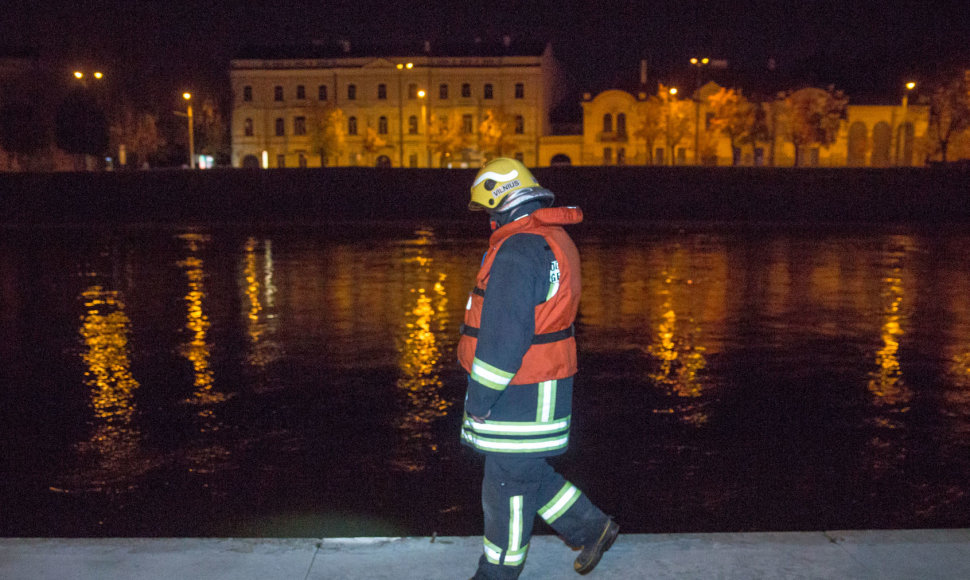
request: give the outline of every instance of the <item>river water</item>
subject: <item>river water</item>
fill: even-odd
[[[465,381],[454,360],[458,325],[489,231],[477,222],[370,222],[306,226],[218,227],[8,227],[0,230],[0,441],[0,533],[5,536],[302,536],[480,534],[480,463],[457,439]],[[779,225],[588,223],[573,228],[582,255],[584,292],[577,329],[580,352],[571,447],[555,464],[630,532],[655,532],[970,527],[970,235],[966,231],[899,226],[804,227]]]

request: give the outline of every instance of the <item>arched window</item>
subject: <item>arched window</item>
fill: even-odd
[[[861,122],[854,122],[849,126],[847,156],[847,165],[854,167],[860,167],[865,165],[865,160],[868,147],[868,131],[866,125]]]
[[[565,154],[560,153],[553,156],[550,162],[551,166],[556,166],[571,165],[571,160],[569,156]]]
[[[515,118],[514,134],[524,134],[524,117],[521,115],[517,115]]]
[[[357,119],[354,115],[348,118],[348,135],[357,135]]]
[[[254,135],[253,122],[252,118],[246,118],[244,122],[244,136],[250,137]]]
[[[603,116],[603,133],[611,133],[613,130],[613,119],[611,114],[608,113]]]
[[[622,135],[626,135],[626,117],[625,113],[619,113],[616,118],[616,130],[617,134]]]
[[[418,133],[418,119],[416,115],[411,115],[408,119],[408,133],[413,135]]]
[[[873,167],[888,167],[890,164],[890,148],[892,131],[888,123],[881,121],[874,126],[872,133],[872,150],[870,164]]]
[[[379,118],[378,129],[378,133],[383,135],[388,133],[388,120],[386,116],[382,116]]]

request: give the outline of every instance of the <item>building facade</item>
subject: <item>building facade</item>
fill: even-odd
[[[515,156],[532,165],[539,164],[540,139],[550,133],[549,114],[558,97],[558,68],[549,45],[514,46],[507,40],[496,47],[475,45],[469,50],[457,50],[445,55],[433,53],[427,43],[422,51],[393,54],[353,50],[347,42],[335,52],[323,50],[314,59],[290,54],[255,53],[232,61],[230,74],[233,97],[232,132],[232,166],[265,168],[338,166],[427,167],[478,166],[487,155]]]
[[[619,90],[608,90],[596,95],[584,94],[582,134],[544,137],[540,144],[540,165],[672,165],[765,166],[790,167],[796,165],[796,149],[789,137],[790,129],[778,102],[769,104],[766,113],[775,120],[773,135],[757,142],[732,146],[730,138],[710,127],[714,111],[707,99],[722,89],[718,84],[709,83],[698,89],[697,98],[673,99],[675,115],[682,119],[680,129],[671,128],[670,119],[661,119],[661,127],[649,142],[643,130],[642,103],[648,98],[645,93],[634,94]],[[845,119],[841,121],[833,143],[828,146],[805,146],[799,153],[798,166],[817,167],[865,167],[924,166],[930,147],[928,142],[929,106],[911,105],[904,100],[898,105],[847,105]]]

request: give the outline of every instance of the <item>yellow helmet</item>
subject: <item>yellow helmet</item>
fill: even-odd
[[[546,199],[551,203],[554,198],[553,192],[541,187],[532,174],[521,161],[508,158],[495,158],[485,164],[475,177],[471,190],[470,210],[484,210],[490,213],[506,211],[528,201],[536,199]]]

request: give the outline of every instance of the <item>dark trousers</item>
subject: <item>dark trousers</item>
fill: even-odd
[[[509,455],[487,455],[482,490],[484,518],[484,550],[474,580],[502,580],[518,578],[524,565],[532,532],[535,515],[542,517],[570,546],[579,547],[595,541],[609,518],[590,502],[588,498],[553,469],[544,458],[524,457]]]

